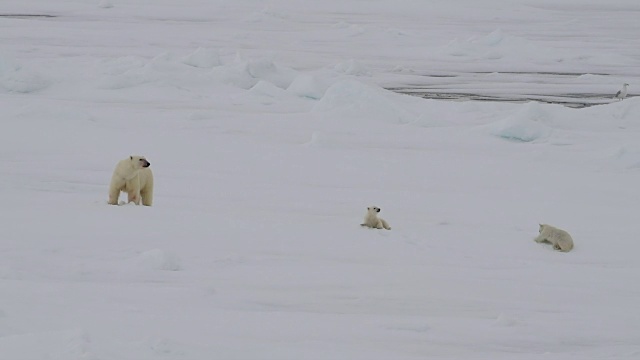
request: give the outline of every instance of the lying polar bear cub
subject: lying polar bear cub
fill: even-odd
[[[387,222],[383,219],[378,217],[378,213],[382,210],[379,207],[373,206],[367,208],[367,212],[364,219],[364,223],[361,224],[361,226],[378,229],[385,229],[389,230],[391,229]]]
[[[131,156],[117,163],[111,180],[109,192],[109,199],[108,203],[112,205],[118,205],[119,196],[121,191],[128,193],[128,202],[132,202],[139,206],[141,202],[146,206],[151,206],[153,198],[153,175],[150,168],[150,164],[144,156]]]
[[[554,250],[558,250],[563,252],[567,252],[573,249],[574,245],[573,240],[569,233],[565,231],[546,224],[539,224],[539,235],[534,240],[539,243],[552,243]]]

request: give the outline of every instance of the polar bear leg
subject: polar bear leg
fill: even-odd
[[[141,196],[139,192],[140,191],[130,191],[132,192],[128,192],[128,201],[129,203],[133,202],[137,205],[140,205],[140,202]]]
[[[117,205],[120,191],[117,189],[114,190],[113,187],[111,190],[110,188],[108,204],[113,205]]]
[[[154,183],[153,174],[149,168],[146,168],[141,171],[139,175],[141,184],[140,189],[140,194],[142,198],[142,204],[146,206],[151,206],[153,201],[153,189]]]
[[[384,229],[389,230],[391,229],[387,222],[383,219],[380,219],[380,224]]]
[[[549,241],[541,234],[535,238],[534,241],[538,243],[544,243]]]
[[[146,191],[141,191],[140,195],[141,195],[142,200],[142,204],[145,206],[151,206],[153,201],[153,196],[152,191],[148,190],[144,190]]]
[[[113,205],[118,205],[118,201],[121,189],[121,184],[118,184],[117,181],[112,180],[109,191],[109,197],[108,204]]]

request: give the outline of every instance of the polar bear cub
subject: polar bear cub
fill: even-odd
[[[567,252],[573,249],[574,245],[573,240],[569,233],[561,229],[552,226],[547,224],[539,224],[539,235],[534,240],[539,243],[543,243],[547,242],[552,244],[554,249],[564,252]]]
[[[378,217],[378,213],[382,210],[380,208],[375,206],[367,207],[367,212],[364,218],[364,223],[361,224],[361,226],[378,229],[385,229],[389,230],[391,229],[387,222],[383,218]]]
[[[108,203],[112,205],[117,205],[119,197],[121,191],[128,193],[128,202],[132,202],[139,206],[141,202],[144,206],[151,206],[153,199],[153,175],[150,168],[150,164],[144,156],[131,156],[117,163],[111,180],[109,192],[109,199]]]

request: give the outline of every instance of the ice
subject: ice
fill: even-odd
[[[294,70],[277,66],[274,62],[265,58],[246,61],[237,56],[233,62],[212,69],[212,76],[214,80],[218,81],[244,89],[249,89],[256,85],[259,81],[266,81],[282,89],[286,89],[293,81],[296,75]]]
[[[191,54],[186,57],[183,61],[185,64],[201,68],[210,68],[221,65],[218,50],[199,47]]]
[[[186,63],[178,54],[170,52],[163,52],[149,59],[129,56],[101,61],[95,65],[93,70],[97,78],[96,84],[99,89],[117,90],[152,85],[180,88],[188,83],[191,87],[200,84],[206,84],[212,81],[209,75],[204,72],[208,70]]]
[[[323,96],[314,107],[313,111],[319,113],[324,113],[328,116],[334,116],[342,119],[357,118],[366,118],[370,121],[391,122],[402,124],[414,121],[418,117],[405,109],[403,102],[410,102],[417,99],[408,97],[401,99],[403,96],[390,93],[386,91],[354,80],[348,79],[346,80],[339,80],[328,88]]]
[[[266,97],[278,98],[282,96],[284,92],[284,90],[267,81],[260,80],[257,84],[252,87],[249,91],[254,94],[268,96]]]
[[[340,63],[335,66],[335,70],[342,73],[349,75],[358,76],[370,76],[371,72],[361,63],[351,58],[350,60]]]
[[[0,196],[0,359],[188,360],[193,359],[430,359],[562,360],[635,359],[640,353],[640,268],[637,261],[640,205],[635,194],[640,182],[640,45],[637,1],[564,0],[346,1],[130,1],[23,0],[0,2]],[[109,183],[116,162],[134,153],[148,156],[155,178],[154,207],[129,204],[122,193],[120,206],[107,205]],[[563,254],[534,242],[539,223],[549,223],[570,231],[577,247]],[[363,229],[360,225],[366,206],[377,205],[393,230]],[[630,84],[628,97],[620,102],[612,98],[624,82]]]
[[[295,71],[277,66],[273,61],[266,59],[259,59],[257,60],[249,61],[247,65],[247,70],[250,75],[255,78],[271,82],[271,83],[280,88],[285,89],[291,84],[296,75]]]
[[[532,102],[522,107],[515,115],[488,125],[492,135],[508,140],[523,142],[530,142],[546,138],[550,136],[552,129],[544,123],[547,121],[547,116],[539,103]]]
[[[316,100],[322,98],[325,92],[329,85],[327,84],[325,80],[321,79],[316,76],[309,74],[301,74],[296,77],[287,89],[287,91],[298,96],[299,96]]]

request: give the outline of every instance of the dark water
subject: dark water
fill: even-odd
[[[598,105],[606,104],[619,101],[618,99],[614,99],[610,94],[588,94],[582,93],[560,94],[548,95],[542,94],[528,95],[524,94],[520,95],[489,95],[477,93],[450,92],[432,91],[427,89],[411,88],[389,88],[388,90],[404,94],[421,97],[427,99],[464,101],[484,101],[507,102],[522,103],[532,101],[553,104],[558,104],[574,108],[581,108]]]
[[[430,99],[458,101],[486,101],[522,103],[530,101],[561,105],[574,108],[581,108],[612,103],[621,100],[613,98],[615,93],[586,93],[582,92],[568,93],[560,93],[551,91],[555,85],[552,80],[549,84],[549,93],[540,92],[525,94],[510,93],[506,92],[501,94],[493,88],[485,93],[481,91],[475,92],[456,91],[450,83],[446,89],[438,88],[444,84],[434,85],[414,85],[392,87],[386,88],[395,92]],[[522,76],[528,76],[530,82],[545,83],[551,79],[574,78],[589,74],[581,73],[559,72],[475,72],[471,73],[422,75],[427,78],[465,78],[464,84],[475,84],[469,76],[475,74],[495,74],[506,75],[503,81],[507,78],[513,80]],[[611,74],[601,73],[591,73],[588,75],[597,75],[606,76]],[[523,82],[523,88],[527,87],[527,82]],[[635,95],[629,94],[627,98]]]
[[[50,18],[54,18],[57,16],[52,15],[42,14],[0,14],[0,18],[4,18],[25,19]]]

